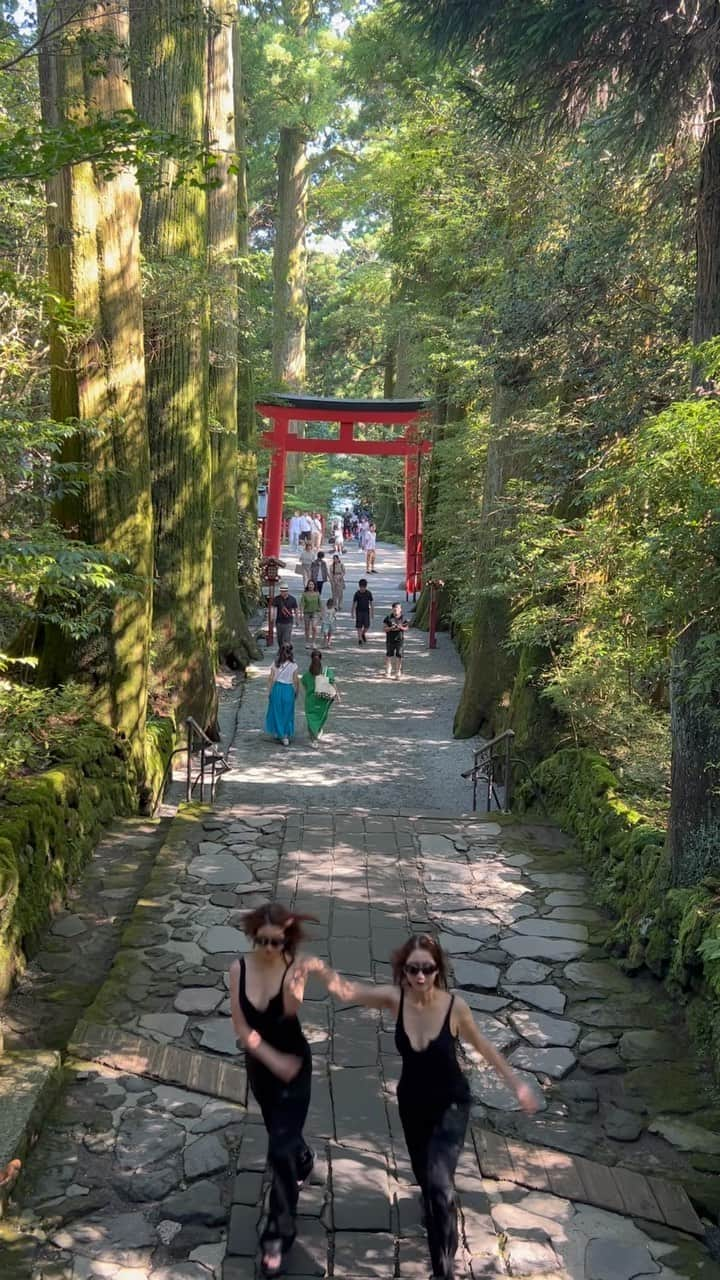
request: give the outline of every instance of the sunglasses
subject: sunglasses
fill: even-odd
[[[253,938],[253,945],[257,947],[280,949],[285,946],[285,937],[274,937],[255,935]]]
[[[405,973],[410,976],[416,977],[420,974],[427,977],[434,975],[437,972],[438,966],[434,964],[425,964],[409,963],[405,965]]]

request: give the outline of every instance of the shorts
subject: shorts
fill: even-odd
[[[360,630],[363,629],[368,629],[370,625],[370,617],[369,613],[356,613],[356,629]]]
[[[404,636],[402,632],[386,632],[386,656],[401,658],[403,654],[403,642]]]

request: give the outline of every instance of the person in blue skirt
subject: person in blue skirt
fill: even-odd
[[[298,667],[294,660],[293,644],[282,644],[270,670],[269,683],[269,699],[265,722],[266,733],[285,746],[289,745],[295,733],[295,704],[299,689]]]

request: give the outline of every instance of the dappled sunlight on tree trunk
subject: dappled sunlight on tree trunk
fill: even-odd
[[[208,263],[210,286],[210,344],[209,407],[212,435],[213,482],[212,486],[213,586],[216,643],[219,657],[234,667],[244,668],[257,653],[242,609],[238,581],[239,515],[238,432],[238,179],[234,171],[236,151],[233,56],[233,25],[223,0],[214,0],[209,16],[207,88],[207,132],[209,148],[217,163],[213,171],[214,184],[208,192]]]
[[[77,437],[67,446],[66,459],[80,461],[87,472],[87,485],[58,504],[58,517],[69,533],[124,557],[136,579],[134,590],[120,595],[105,635],[92,643],[91,655],[50,626],[45,628],[40,666],[41,678],[52,684],[79,670],[91,680],[95,713],[128,737],[140,763],[146,716],[152,573],[152,522],[146,410],[139,244],[140,195],[133,170],[121,167],[109,177],[87,162],[63,168],[47,182],[50,288],[73,304],[73,321],[66,329],[55,323],[51,331],[51,409],[56,420],[78,418],[92,426],[92,433]],[[40,47],[43,120],[49,126],[111,115],[132,108],[132,96],[121,56],[128,39],[127,13],[103,3],[90,6],[82,18],[84,42],[77,41],[75,28],[68,25],[63,36]],[[54,6],[57,20],[74,18],[78,8],[62,0]]]
[[[155,537],[156,584],[154,622],[157,651],[154,665],[156,692],[173,706],[180,718],[191,714],[204,727],[213,724],[216,712],[215,667],[212,621],[211,453],[208,414],[208,307],[206,273],[206,193],[194,174],[179,175],[177,163],[165,158],[143,191],[142,233],[146,270],[145,342]],[[166,0],[150,5],[141,0],[130,4],[131,61],[137,108],[148,122],[199,146],[203,139],[207,44],[207,15],[201,5],[188,7]]]

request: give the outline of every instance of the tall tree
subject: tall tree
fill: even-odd
[[[698,345],[720,335],[720,119],[716,110],[720,95],[720,8],[716,1],[630,0],[621,6],[560,0],[530,3],[525,0],[403,0],[404,6],[441,47],[460,55],[470,76],[473,67],[483,66],[484,90],[494,88],[516,131],[528,132],[573,126],[591,110],[606,113],[629,149],[652,149],[690,129],[700,138],[699,175],[695,213],[696,274],[692,339]],[[695,845],[708,846],[720,840],[720,793],[716,785],[717,734],[713,719],[691,694],[691,672],[718,640],[713,623],[707,617],[696,617],[684,632],[673,670],[672,693],[673,761],[670,824],[670,855],[676,884],[693,877],[689,863]],[[693,382],[699,375],[698,363],[692,370]]]
[[[176,160],[164,157],[144,186],[141,230],[146,264],[146,362],[155,536],[156,585],[154,618],[157,678],[179,717],[191,715],[205,728],[213,723],[216,711],[215,666],[212,624],[211,448],[208,415],[207,193],[201,180],[180,170]],[[187,4],[174,0],[130,0],[132,70],[137,109],[151,126],[160,128],[199,148],[204,135],[207,44],[207,14],[200,2]]]
[[[130,739],[137,761],[141,761],[146,713],[152,589],[152,518],[146,408],[139,245],[140,195],[133,169],[124,166],[108,172],[98,164],[86,162],[63,167],[47,181],[48,262],[51,291],[72,304],[72,325],[51,324],[51,412],[56,419],[86,422],[94,429],[70,440],[64,460],[80,462],[87,473],[87,484],[63,499],[56,514],[70,535],[124,556],[135,579],[135,590],[118,598],[100,652],[94,639],[91,661],[55,627],[46,626],[40,673],[49,684],[61,681],[78,670],[86,672],[94,684],[94,705],[98,714]],[[43,122],[51,127],[108,119],[133,107],[125,66],[129,18],[123,6],[99,0],[78,9],[76,0],[52,0],[52,21],[59,30],[54,39],[41,43],[39,61]],[[47,15],[43,3],[38,14],[42,25]]]
[[[208,264],[210,287],[210,342],[209,409],[212,432],[213,483],[212,489],[213,583],[216,640],[219,656],[233,666],[245,667],[256,652],[241,604],[238,580],[239,520],[238,423],[238,250],[238,173],[235,116],[234,33],[236,17],[223,0],[212,0],[209,11],[207,75],[207,147],[215,163],[212,169],[213,180],[208,195]]]
[[[239,264],[237,326],[237,376],[238,502],[239,530],[238,568],[243,606],[248,612],[253,607],[257,593],[258,573],[256,414],[254,404],[254,375],[249,297],[250,265],[249,205],[247,152],[248,148],[247,106],[243,70],[243,51],[239,23],[233,27],[233,62],[235,141],[238,167],[237,186],[237,232]],[[253,648],[250,656],[257,657],[257,651]]]

